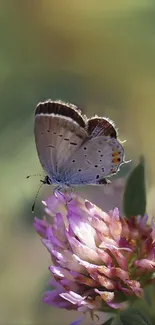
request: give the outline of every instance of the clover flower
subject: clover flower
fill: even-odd
[[[84,313],[88,311],[92,313],[96,311],[113,312],[127,308],[131,302],[138,297],[143,297],[145,286],[153,281],[155,268],[155,226],[153,220],[150,226],[146,224],[148,219],[147,215],[135,217],[128,219],[121,217],[117,208],[107,213],[83,198],[76,194],[69,199],[69,194],[56,193],[44,202],[46,217],[42,220],[35,218],[34,226],[42,238],[43,243],[50,253],[52,262],[49,267],[52,277],[51,285],[56,287],[53,290],[45,292],[44,301],[50,305],[69,310],[76,310]]]

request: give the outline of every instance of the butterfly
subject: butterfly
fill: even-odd
[[[106,177],[116,173],[118,171],[121,164],[125,163],[124,156],[124,148],[117,138],[118,134],[112,121],[107,118],[96,116],[88,119],[85,115],[82,115],[80,109],[75,105],[61,101],[54,101],[48,100],[38,104],[35,111],[35,117],[34,130],[36,146],[41,165],[47,174],[43,183],[52,184],[57,184],[60,186],[93,185],[106,184],[107,182]]]

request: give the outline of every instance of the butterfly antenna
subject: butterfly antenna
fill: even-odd
[[[34,176],[41,176],[42,178],[42,175],[40,174],[32,174],[34,175],[29,175],[26,177],[27,179]]]
[[[40,183],[42,184],[40,185],[35,197],[34,202],[32,206],[32,213],[34,213],[35,206],[37,198],[41,188],[44,183]]]

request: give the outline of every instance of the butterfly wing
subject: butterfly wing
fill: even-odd
[[[68,105],[66,110],[66,104],[59,102],[53,102],[49,101],[47,102],[41,103],[37,106],[35,116],[35,122],[34,129],[36,145],[39,158],[42,166],[52,180],[54,180],[56,176],[69,158],[71,156],[78,150],[87,137],[87,133],[84,127],[85,125],[84,119],[82,117],[75,109],[75,108]],[[74,115],[74,120],[68,117]]]
[[[82,145],[69,159],[63,172],[70,183],[75,185],[82,184],[98,184],[103,183],[103,179],[107,176],[116,173],[119,168],[119,166],[123,163],[124,159],[124,150],[122,146],[116,138],[112,138],[108,136],[99,136],[86,141]]]
[[[86,127],[87,129],[88,134],[90,138],[101,136],[108,136],[112,138],[116,138],[117,140],[117,136],[118,134],[113,121],[108,118],[95,116],[89,119],[88,119]],[[106,184],[110,181],[105,178],[101,178],[100,180],[99,178],[99,184]]]
[[[113,121],[107,118],[95,117],[91,117],[87,122],[86,128],[90,138],[101,136],[109,136],[113,138],[117,138],[117,132],[114,125]]]

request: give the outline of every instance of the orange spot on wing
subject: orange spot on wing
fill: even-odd
[[[114,157],[112,161],[114,164],[118,164],[120,162],[120,158],[118,157]]]
[[[113,157],[115,157],[119,156],[119,151],[114,151],[112,154]]]

